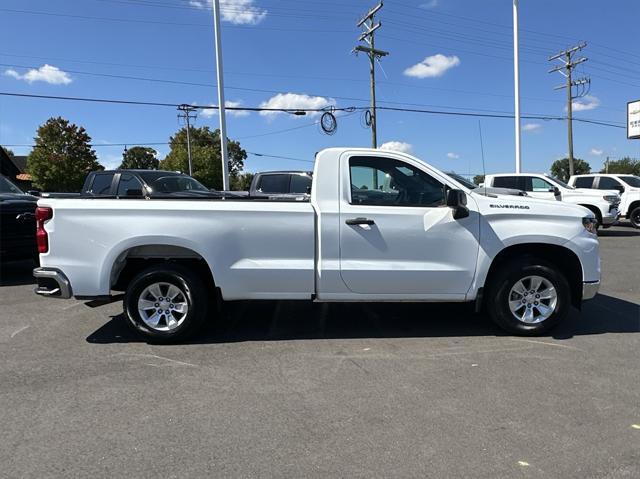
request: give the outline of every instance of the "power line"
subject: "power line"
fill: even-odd
[[[151,102],[127,100],[58,96],[29,94],[6,92],[0,92],[0,96],[18,97],[90,102],[169,107],[176,108],[183,104],[175,103]],[[377,106],[378,109],[390,111],[434,114],[469,117],[504,118],[514,118],[514,114],[502,114],[494,113],[450,111],[384,106]],[[289,109],[254,107],[228,107],[226,109],[244,111],[272,111],[288,113],[299,111],[314,113],[325,112],[326,108],[311,108]],[[619,128],[626,128],[622,123],[618,124],[601,120],[578,118],[574,118],[575,121]],[[566,120],[568,117],[549,115],[521,115],[525,119],[552,120]],[[368,107],[351,107],[336,108],[332,107],[334,111],[340,111],[351,115],[357,111],[366,111]],[[190,105],[198,109],[217,109],[217,106],[205,105]],[[318,124],[316,121],[309,124],[295,127],[287,130],[288,131]]]

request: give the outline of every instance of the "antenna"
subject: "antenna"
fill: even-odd
[[[486,175],[485,160],[483,144],[483,139],[481,126],[481,122],[482,121],[478,120],[479,134],[481,152],[482,164],[482,169],[484,181],[483,181],[485,192],[486,195]]]

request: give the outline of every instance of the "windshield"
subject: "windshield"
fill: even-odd
[[[152,173],[141,173],[141,176],[151,189],[151,193],[173,193],[187,191],[209,191],[206,187],[193,178],[182,174],[169,175],[165,172],[154,172]]]
[[[21,190],[5,177],[0,177],[0,193],[7,193],[24,194]]]
[[[458,174],[451,172],[447,173],[445,173],[446,175],[460,183],[464,186],[470,189],[475,189],[479,186],[475,184]]]
[[[618,176],[618,178],[627,184],[632,187],[640,188],[640,177],[636,176],[632,176],[630,175],[628,176]]]

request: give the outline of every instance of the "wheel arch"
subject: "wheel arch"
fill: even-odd
[[[206,286],[216,288],[213,271],[205,257],[194,249],[182,245],[151,242],[128,246],[124,249],[110,262],[109,275],[109,289],[117,291],[125,291],[133,278],[141,271],[151,266],[167,263],[180,264],[196,271],[198,275],[202,277]]]
[[[629,206],[626,213],[627,218],[629,218],[631,214],[631,213],[635,208],[640,207],[640,200],[634,200]]]
[[[503,265],[514,259],[521,259],[526,257],[544,260],[552,264],[557,265],[559,269],[566,277],[571,289],[572,304],[577,308],[580,308],[582,297],[583,271],[582,266],[578,257],[572,250],[563,246],[551,244],[533,243],[525,243],[509,246],[500,251],[494,258],[489,268],[484,284],[485,288],[490,283],[498,270]]]
[[[594,213],[598,221],[599,225],[602,225],[603,218],[602,217],[602,213],[599,208],[593,205],[585,204],[578,205],[588,209]]]

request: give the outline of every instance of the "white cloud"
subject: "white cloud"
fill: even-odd
[[[590,150],[590,154],[594,156],[602,156],[604,152],[604,150],[603,149],[593,148]]]
[[[248,116],[250,112],[245,110],[224,110],[227,116],[239,117],[243,117]],[[204,118],[210,118],[218,114],[218,109],[209,108],[207,109],[201,109],[198,113]],[[241,101],[232,101],[226,100],[224,105],[228,108],[235,108],[243,106]],[[214,106],[213,104],[209,106]]]
[[[431,55],[427,57],[422,61],[406,69],[403,73],[407,76],[418,78],[426,78],[442,76],[446,71],[460,64],[460,59],[456,56],[446,56],[442,54]]]
[[[418,6],[421,8],[426,9],[430,9],[434,8],[439,5],[439,0],[430,0]]]
[[[12,69],[6,70],[4,74],[11,77],[31,83],[39,81],[57,85],[62,84],[66,85],[72,82],[72,80],[68,73],[65,72],[54,66],[46,64],[37,69],[31,69],[24,74],[20,74],[16,71]]]
[[[576,99],[572,103],[572,107],[574,111],[581,111],[592,110],[596,108],[600,105],[600,100],[596,97],[591,95],[587,95],[582,98]]]
[[[311,96],[303,94],[298,94],[297,93],[280,93],[261,103],[259,107],[266,108],[272,108],[292,110],[303,109],[321,109],[335,104],[335,100],[331,98],[327,98],[318,96]],[[271,111],[261,111],[259,115],[270,116],[281,114],[283,112]],[[316,116],[321,112],[307,112],[307,116]]]
[[[538,131],[541,129],[542,125],[538,123],[526,123],[522,126],[522,130],[526,132],[531,132]]]
[[[384,150],[396,151],[404,153],[411,153],[413,148],[411,144],[405,142],[397,141],[390,141],[384,143],[378,148]]]
[[[262,21],[268,13],[266,9],[256,7],[253,0],[220,0],[220,12],[222,21],[240,25],[254,25]],[[190,0],[189,4],[194,7],[203,9],[206,8],[211,8],[211,0]]]
[[[460,155],[452,152],[450,152],[446,154],[449,159],[459,159],[460,157]]]

